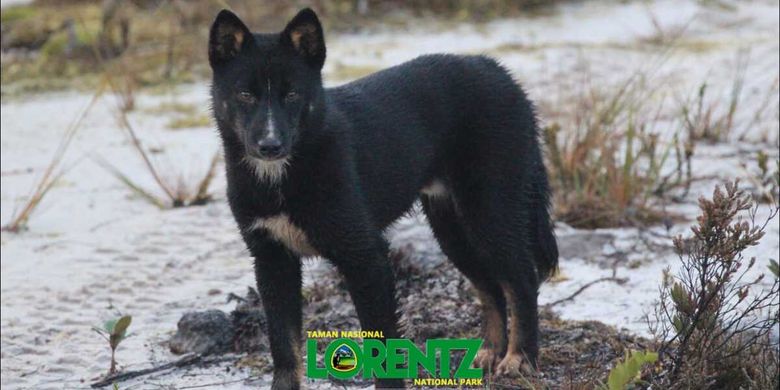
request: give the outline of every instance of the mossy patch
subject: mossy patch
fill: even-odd
[[[91,55],[97,40],[98,31],[98,27],[94,25],[91,26],[79,25],[73,27],[75,34],[71,37],[70,33],[65,29],[52,34],[41,48],[41,54],[45,60],[49,60],[53,61],[64,56],[72,56],[79,52],[83,55]]]
[[[156,7],[145,6],[145,2],[118,2],[116,7],[103,7],[101,2],[74,1],[70,2],[56,1],[36,2],[35,6],[15,6],[4,9],[2,13],[3,51],[33,52],[37,55],[3,55],[3,95],[42,91],[50,82],[57,90],[64,84],[72,88],[85,88],[82,78],[102,74],[120,74],[134,79],[139,87],[155,87],[162,84],[189,82],[207,77],[209,73],[205,47],[211,22],[223,5],[209,0],[194,0],[185,2],[162,2]],[[359,2],[325,0],[319,4],[320,15],[330,31],[354,31],[381,25],[403,28],[420,22],[420,17],[431,17],[443,23],[477,22],[496,17],[533,12],[555,2],[528,0],[513,2],[502,0],[483,2],[456,1],[447,3],[414,1],[400,4],[388,1],[372,2],[366,10],[358,12]],[[296,3],[275,4],[238,0],[230,2],[231,8],[244,18],[247,25],[270,31],[283,28],[286,20],[297,12],[299,7]],[[329,76],[339,81],[354,79],[375,71],[377,67],[338,65]],[[117,62],[122,67],[117,71]]]
[[[16,6],[11,6],[4,9],[0,14],[0,20],[3,24],[17,22],[22,20],[29,19],[36,16],[37,12],[36,8],[32,6],[27,6],[20,5]]]

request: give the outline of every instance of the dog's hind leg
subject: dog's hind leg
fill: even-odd
[[[506,323],[507,319],[505,298],[501,287],[477,258],[477,254],[474,249],[469,243],[462,228],[452,200],[446,197],[437,197],[423,195],[420,200],[435,236],[443,252],[453,263],[471,282],[478,294],[481,304],[482,310],[481,331],[484,342],[475,360],[476,364],[487,372],[491,371],[505,353],[507,346]]]
[[[503,291],[508,309],[509,322],[508,340],[506,354],[496,369],[497,374],[512,376],[519,375],[522,371],[535,368],[538,356],[538,320],[537,307],[538,279],[536,267],[530,250],[529,219],[525,210],[524,195],[496,181],[470,187],[468,191],[456,191],[454,196],[467,238],[475,246],[480,266],[486,268]]]
[[[533,268],[518,267],[519,272],[510,274],[500,283],[506,295],[509,311],[509,338],[506,356],[500,362],[496,370],[497,374],[502,375],[514,376],[522,372],[537,368],[538,350],[538,340],[537,285],[535,272]],[[526,361],[531,367],[525,365]]]

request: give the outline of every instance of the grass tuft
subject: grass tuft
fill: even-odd
[[[548,166],[553,189],[556,218],[578,228],[594,228],[656,224],[669,217],[655,201],[658,196],[683,183],[689,174],[692,147],[687,147],[676,137],[669,141],[663,141],[654,129],[661,123],[660,109],[651,110],[644,103],[650,101],[653,93],[642,74],[636,74],[614,88],[592,88],[576,97],[575,109],[566,112],[552,113],[552,123],[545,127],[543,133],[547,147]],[[673,159],[677,160],[674,169],[666,168]]]
[[[12,232],[18,232],[26,229],[28,221],[41,202],[51,189],[67,171],[67,167],[61,167],[62,162],[67,151],[87,115],[104,92],[107,83],[104,82],[93,95],[89,102],[72,123],[65,130],[54,153],[43,174],[37,183],[28,199],[19,212],[14,212],[9,223],[3,226],[2,230]]]
[[[148,190],[128,176],[124,174],[116,167],[103,160],[99,163],[110,173],[132,191],[143,199],[160,208],[174,208],[207,204],[212,198],[209,189],[215,175],[220,157],[220,153],[215,153],[205,174],[198,182],[193,185],[189,184],[182,175],[172,175],[178,178],[173,183],[168,179],[171,175],[161,175],[159,168],[153,163],[149,154],[143,146],[128,118],[126,112],[119,107],[116,111],[118,123],[131,139],[131,144],[142,160],[147,172],[151,175],[159,190],[163,192],[164,196],[154,195],[153,191]]]

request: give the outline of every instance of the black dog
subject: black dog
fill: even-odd
[[[398,337],[393,271],[388,260],[388,246],[382,232],[419,200],[445,255],[472,281],[481,301],[484,344],[476,362],[483,367],[495,367],[497,373],[514,374],[527,362],[535,368],[538,351],[537,293],[539,284],[556,268],[558,254],[548,211],[549,191],[532,105],[507,71],[490,58],[479,56],[428,55],[336,88],[323,89],[321,72],[327,54],[321,25],[313,10],[303,9],[280,34],[253,34],[233,12],[221,11],[210,30],[209,59],[213,72],[212,98],[213,110],[224,146],[230,207],[255,262],[256,279],[269,322],[268,330],[274,364],[274,388],[298,388],[300,383],[302,330],[301,257],[321,256],[331,261],[344,277],[364,330],[382,331],[386,338]],[[403,386],[402,381],[378,381],[377,386]]]

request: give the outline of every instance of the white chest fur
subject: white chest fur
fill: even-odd
[[[289,158],[272,161],[266,161],[254,158],[245,157],[243,161],[249,166],[257,178],[268,183],[276,183],[280,181],[286,173],[286,169],[289,164]]]
[[[270,217],[256,219],[250,227],[251,230],[262,229],[266,230],[270,235],[274,239],[281,243],[291,251],[301,256],[307,257],[318,256],[317,252],[310,244],[305,232],[291,222],[287,214],[281,213],[281,214]]]

